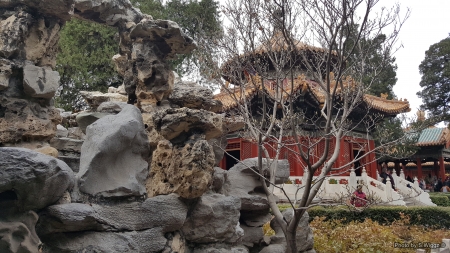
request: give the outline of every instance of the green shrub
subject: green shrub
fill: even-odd
[[[445,207],[450,206],[450,200],[449,198],[450,196],[440,195],[430,195],[430,198],[432,202],[438,206],[442,206]]]
[[[311,221],[316,217],[325,217],[325,220],[343,220],[344,223],[350,223],[351,221],[362,222],[367,218],[377,222],[383,225],[387,225],[391,224],[395,221],[401,219],[402,214],[403,215],[409,216],[411,220],[411,225],[421,225],[436,228],[450,228],[450,208],[446,207],[410,207],[392,206],[386,207],[384,206],[368,208],[361,212],[356,212],[340,207],[324,207],[319,206],[308,209],[308,211]]]

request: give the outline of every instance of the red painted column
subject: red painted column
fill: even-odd
[[[439,175],[442,179],[443,182],[445,179],[445,166],[443,157],[441,156],[439,159],[439,164],[440,170]]]
[[[369,161],[370,171],[369,175],[373,178],[377,179],[377,174],[378,164],[376,161],[375,155],[374,152],[372,152],[375,148],[375,144],[373,140],[370,140],[369,143],[369,151],[370,153],[368,157]]]
[[[419,158],[417,158],[417,168],[418,178],[420,179],[424,179],[423,176],[422,172],[422,168],[421,159]]]

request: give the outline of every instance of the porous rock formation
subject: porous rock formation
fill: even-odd
[[[221,160],[226,142],[225,134],[243,127],[241,119],[230,121],[215,113],[222,108],[208,89],[178,80],[167,62],[178,54],[188,53],[197,46],[173,21],[156,20],[134,8],[128,0],[20,0],[14,1],[0,0],[0,146],[0,205],[0,252],[37,252],[42,240],[41,252],[150,252],[185,253],[270,251],[270,247],[283,248],[283,240],[273,237],[273,246],[262,236],[262,225],[271,219],[267,199],[261,190],[260,179],[248,168],[256,165],[254,160],[245,161],[228,171],[213,167]],[[89,112],[76,114],[61,111],[52,107],[52,99],[58,86],[59,76],[54,70],[60,29],[72,16],[117,27],[120,39],[119,53],[113,57],[117,70],[124,78],[123,88],[110,89],[110,93],[82,93],[91,108]],[[282,182],[289,174],[289,167],[281,160],[278,176]],[[9,146],[30,148],[4,148]]]

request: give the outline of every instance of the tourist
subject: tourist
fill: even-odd
[[[389,173],[386,173],[385,177],[382,182],[385,184],[386,184],[387,180],[387,178],[389,178],[393,189],[396,190],[395,185],[395,184],[394,180],[392,176],[393,170],[394,169],[390,168],[386,171]]]
[[[381,179],[382,177],[382,181],[385,185],[386,182],[386,178],[388,177],[387,171],[387,167],[386,163],[383,163],[382,166],[382,173],[380,175]]]
[[[367,199],[365,194],[362,190],[362,185],[358,185],[356,190],[353,194],[350,203],[356,207],[363,207],[367,205]]]
[[[436,192],[438,192],[442,189],[443,185],[442,180],[443,179],[439,178],[435,186],[434,191]]]
[[[441,188],[441,192],[450,192],[450,187],[449,187],[445,185]]]

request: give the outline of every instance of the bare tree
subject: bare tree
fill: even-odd
[[[297,252],[296,232],[300,219],[313,202],[323,182],[330,173],[338,174],[347,172],[354,162],[369,156],[369,152],[357,154],[354,159],[345,164],[335,165],[341,151],[340,140],[351,137],[353,131],[363,129],[367,136],[377,128],[377,123],[387,115],[376,111],[373,104],[374,98],[366,95],[371,83],[363,80],[369,70],[372,78],[383,69],[382,63],[372,64],[368,58],[371,39],[385,33],[386,39],[380,53],[389,56],[396,51],[395,45],[399,31],[409,12],[402,19],[399,4],[391,8],[377,7],[378,0],[277,0],[271,1],[249,0],[229,0],[223,8],[223,13],[230,21],[225,26],[225,35],[218,43],[222,53],[221,59],[230,59],[222,65],[221,75],[227,81],[221,92],[227,96],[226,104],[228,116],[237,115],[242,116],[246,124],[245,137],[258,144],[258,173],[276,220],[284,232],[287,243],[287,252]],[[286,221],[278,208],[274,194],[276,166],[266,174],[263,165],[263,159],[267,159],[267,163],[276,163],[286,153],[295,154],[296,162],[303,165],[306,180],[303,184],[303,195],[290,202],[295,212],[292,221]],[[383,143],[383,149],[409,138],[403,137]],[[359,143],[363,151],[371,143]],[[371,152],[382,147],[370,147]],[[251,101],[246,98],[259,96]]]

